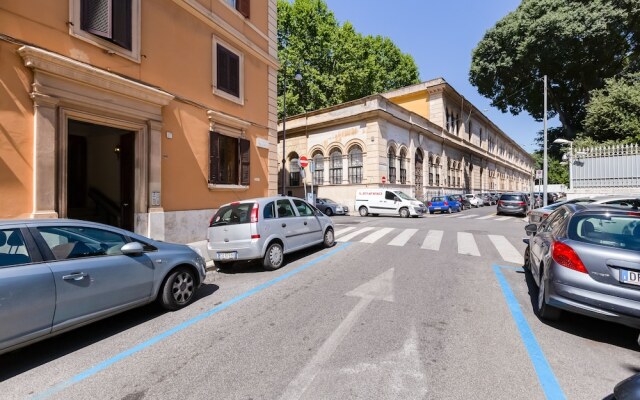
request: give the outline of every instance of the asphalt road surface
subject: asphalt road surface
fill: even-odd
[[[335,216],[337,244],[329,249],[313,249],[289,256],[284,268],[271,273],[249,263],[227,272],[210,272],[195,304],[176,312],[164,312],[153,306],[141,308],[93,324],[0,357],[0,399],[14,399],[362,399],[601,399],[611,393],[615,384],[640,368],[636,330],[571,314],[554,324],[542,323],[533,313],[532,299],[538,294],[532,280],[521,268],[525,246],[522,242],[524,222],[521,217],[497,217],[494,205],[450,215],[429,215],[423,218]]]

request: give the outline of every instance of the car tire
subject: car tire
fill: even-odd
[[[268,247],[263,258],[263,269],[271,271],[281,268],[284,262],[284,257],[283,248],[281,244],[277,242],[272,242]]]
[[[551,321],[555,321],[559,319],[561,315],[561,310],[552,306],[547,304],[545,300],[546,296],[546,287],[547,285],[544,278],[543,270],[541,269],[540,283],[538,293],[538,298],[536,304],[536,315],[541,319]]]
[[[452,210],[450,206],[447,211],[448,214],[451,214],[452,212]]]
[[[324,234],[323,239],[323,246],[326,248],[332,247],[335,243],[335,239],[334,232],[332,228],[327,228],[327,229]]]
[[[193,270],[186,267],[180,267],[171,272],[164,281],[159,294],[158,300],[161,306],[166,309],[172,311],[177,310],[186,306],[194,300],[197,283],[197,279]]]
[[[333,214],[333,212],[331,208],[327,207],[324,212],[326,216],[332,216]]]
[[[432,216],[434,213],[434,211],[429,211],[429,212]]]
[[[531,271],[530,264],[530,247],[529,244],[525,250],[524,255],[523,269],[526,271]]]
[[[410,213],[408,209],[406,208],[401,208],[399,211],[399,215],[403,218],[408,218],[410,215]]]
[[[368,215],[368,211],[366,207],[365,206],[361,206],[358,211],[359,211],[359,215],[362,217],[366,217]]]

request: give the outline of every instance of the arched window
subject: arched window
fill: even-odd
[[[448,108],[446,108],[446,130],[449,131],[450,131],[450,114]]]
[[[423,183],[423,154],[422,150],[418,148],[415,153],[414,169],[415,195],[417,198],[421,198],[424,196]]]
[[[314,163],[313,182],[314,185],[322,185],[324,182],[324,154],[320,151],[316,151],[313,155],[312,159]]]
[[[363,156],[361,147],[357,145],[353,145],[349,150],[348,155],[348,165],[349,183],[353,184],[357,184],[362,183],[362,177]]]
[[[469,140],[471,143],[472,137],[472,121],[469,121],[469,130],[468,134]]]
[[[400,167],[400,183],[402,184],[406,184],[407,179],[407,172],[406,167],[407,163],[406,154],[406,150],[402,149],[400,153],[400,157],[399,161]]]
[[[396,165],[395,167],[396,158],[395,149],[391,147],[388,151],[388,177],[389,183],[394,184],[396,183]]]
[[[435,180],[435,184],[436,186],[440,186],[440,159],[439,157],[435,157]]]
[[[330,156],[330,184],[342,184],[342,154],[340,150],[336,148],[331,151]]]
[[[300,186],[300,167],[298,162],[292,162],[292,160],[299,159],[298,154],[294,152],[289,154],[289,163],[290,179],[289,186]]]
[[[434,158],[433,154],[430,154],[428,160],[428,169],[429,173],[428,182],[429,186],[433,186],[434,184],[434,171],[435,167],[434,162]]]

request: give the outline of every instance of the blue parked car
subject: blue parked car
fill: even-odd
[[[453,197],[444,195],[446,196],[438,196],[432,197],[431,201],[428,202],[429,213],[434,215],[434,212],[438,211],[442,213],[446,212],[448,213],[457,212],[461,212],[461,206],[460,202]]]

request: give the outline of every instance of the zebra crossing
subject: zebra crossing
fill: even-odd
[[[500,216],[493,214],[482,216],[478,214],[466,214],[462,215],[456,214],[447,214],[443,215],[439,214],[440,215],[431,215],[428,217],[437,217],[459,219],[473,219],[477,220],[500,221],[506,221],[511,220],[516,221],[521,220],[526,222],[529,219],[515,216]]]
[[[335,235],[337,242],[357,242],[370,244],[377,243],[385,244],[389,246],[404,247],[414,236],[424,234],[425,230],[410,228],[390,228],[358,227],[350,226],[336,230]],[[504,261],[522,265],[524,261],[523,255],[507,238],[501,235],[482,235],[488,238]],[[482,257],[474,234],[467,232],[455,232],[455,239],[457,243],[457,254],[477,257]],[[441,251],[443,238],[450,236],[454,233],[434,229],[426,231],[420,249],[431,251]]]

